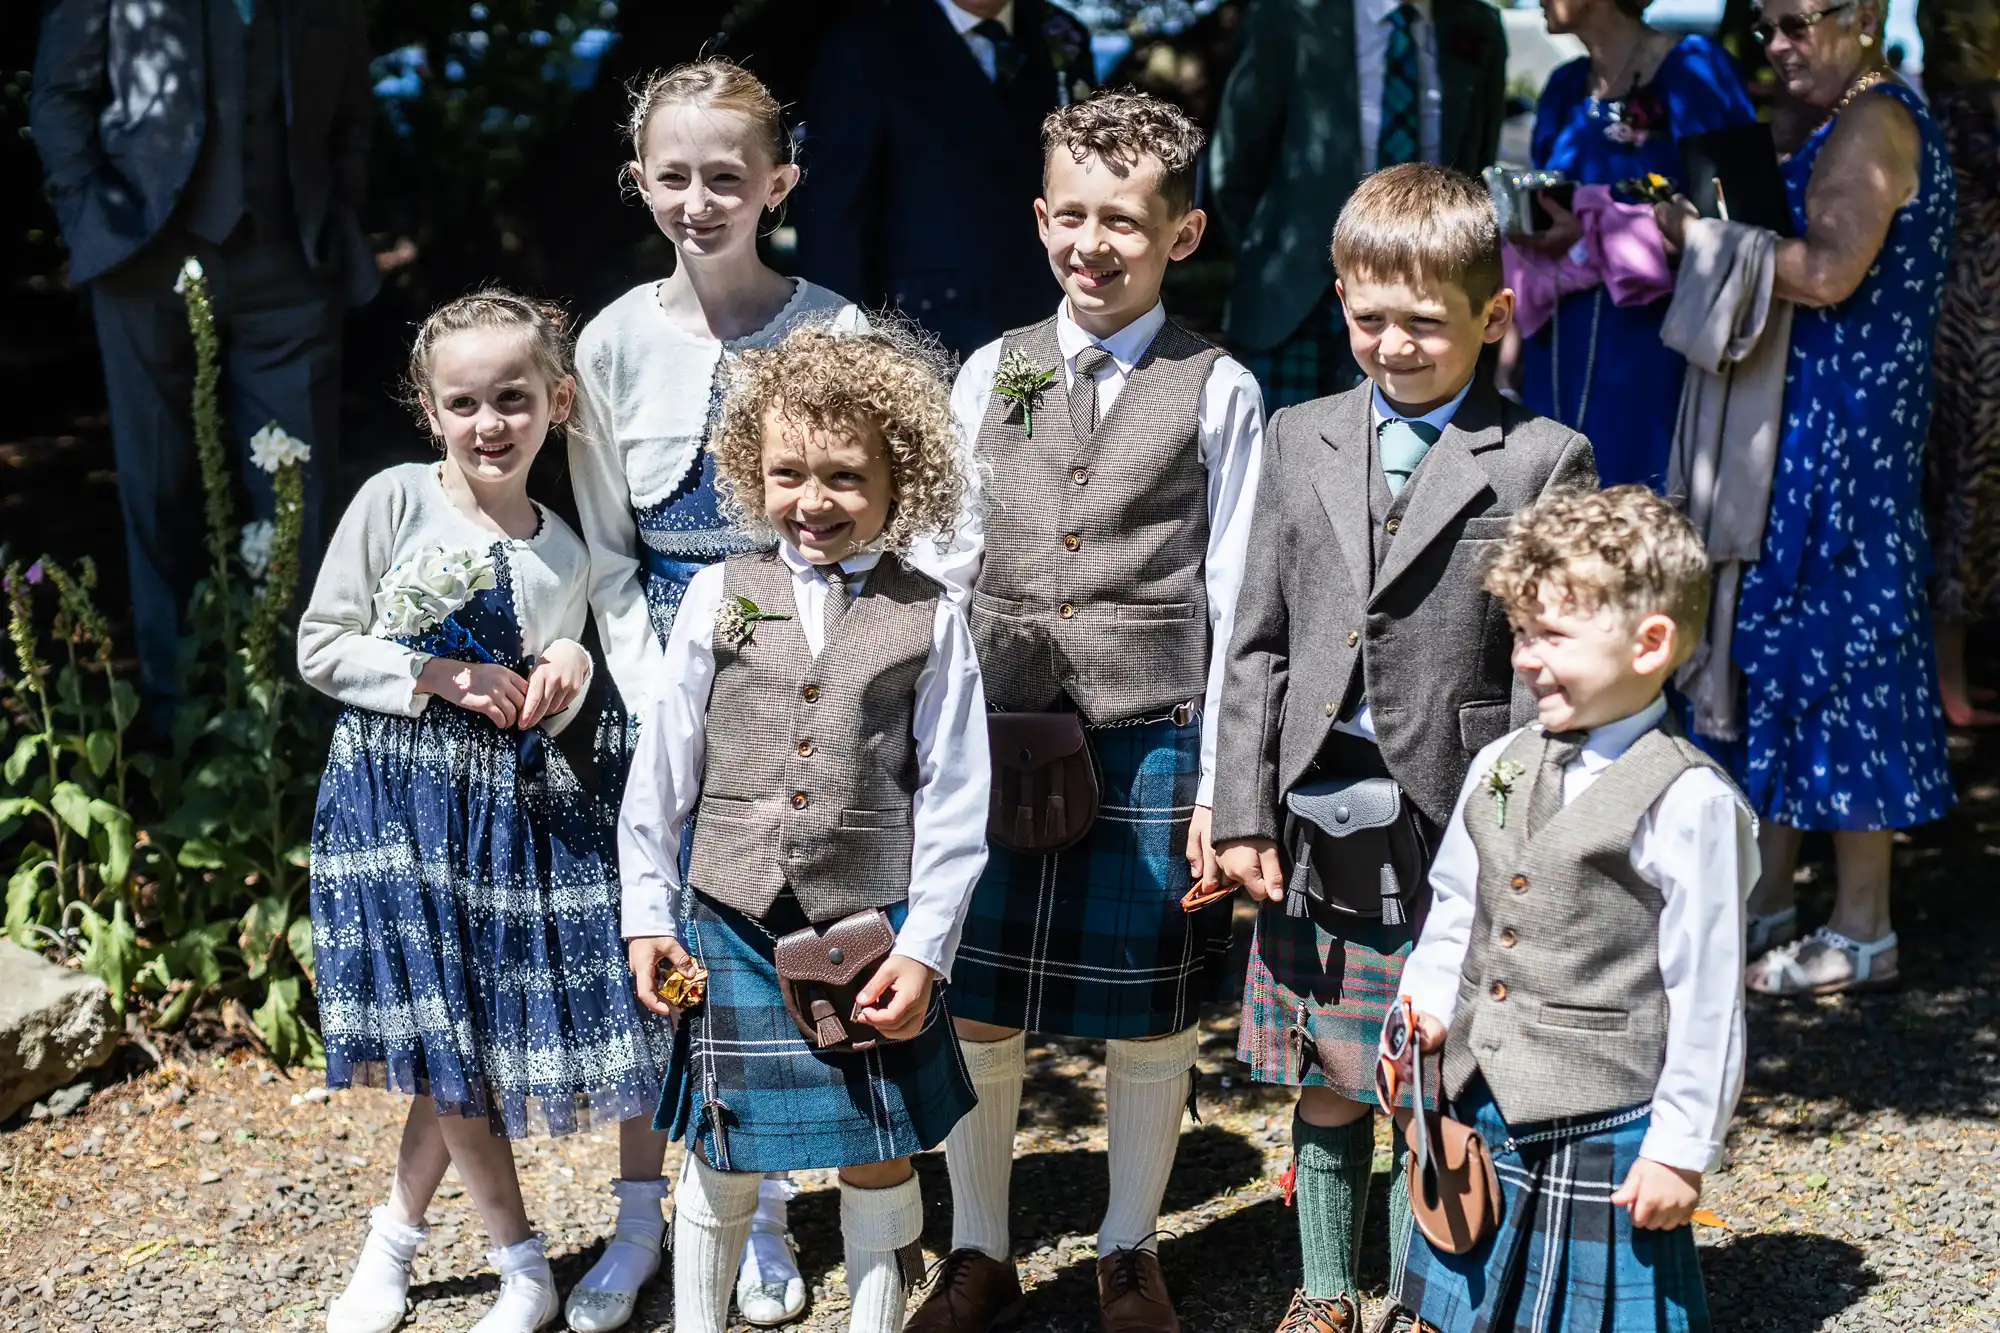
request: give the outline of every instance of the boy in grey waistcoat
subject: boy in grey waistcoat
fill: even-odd
[[[1595,484],[1592,450],[1583,436],[1506,401],[1474,373],[1482,347],[1505,335],[1514,297],[1501,283],[1500,242],[1489,196],[1477,180],[1433,165],[1405,164],[1374,173],[1354,192],[1336,224],[1331,252],[1353,352],[1369,382],[1354,391],[1288,408],[1273,416],[1223,697],[1213,832],[1223,871],[1260,902],[1237,1050],[1257,1081],[1301,1088],[1292,1137],[1304,1280],[1281,1326],[1285,1333],[1355,1333],[1359,1320],[1358,1238],[1372,1171],[1375,1046],[1382,1021],[1422,919],[1426,865],[1475,752],[1533,715],[1531,696],[1513,686],[1503,608],[1476,585],[1487,554],[1514,512],[1555,489]],[[1288,796],[1348,782],[1385,796],[1381,836],[1395,852],[1363,865],[1368,848],[1300,874],[1301,824],[1288,818]],[[1400,1172],[1390,1187],[1392,1272],[1409,1229]],[[1362,849],[1362,838],[1317,845]]]
[[[1743,899],[1759,874],[1754,815],[1722,770],[1682,734],[1661,695],[1666,681],[1693,650],[1708,612],[1708,566],[1700,541],[1684,517],[1646,487],[1552,496],[1514,516],[1483,583],[1508,609],[1516,674],[1536,699],[1538,721],[1484,747],[1461,791],[1431,876],[1436,899],[1401,981],[1425,1052],[1442,1048],[1442,1095],[1455,1119],[1475,1126],[1492,1150],[1503,1197],[1496,1231],[1464,1256],[1413,1241],[1401,1302],[1444,1333],[1481,1333],[1496,1327],[1707,1330],[1710,1325],[1690,1223],[1705,1172],[1718,1163],[1743,1076]],[[1408,1062],[1393,1019],[1384,1032],[1384,1055]]]

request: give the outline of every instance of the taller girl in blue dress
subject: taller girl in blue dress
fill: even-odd
[[[753,76],[725,60],[711,59],[654,76],[633,99],[630,183],[675,251],[672,274],[634,288],[588,323],[579,340],[579,376],[587,430],[571,437],[571,473],[590,560],[590,600],[615,688],[599,729],[598,750],[608,800],[615,808],[664,642],[686,589],[699,570],[729,555],[755,550],[756,540],[731,527],[718,509],[713,461],[702,448],[717,423],[723,374],[746,350],[774,345],[795,327],[865,328],[860,310],[831,291],[776,273],[757,256],[757,235],[780,211],[798,180],[776,100]],[[661,1168],[666,1139],[635,1119],[621,1130],[618,1227],[603,1256],[572,1294],[566,1314],[578,1333],[601,1333],[630,1319],[638,1291],[658,1268],[663,1229]],[[802,1312],[805,1292],[786,1238],[786,1181],[772,1180],[745,1256],[738,1295],[746,1320],[765,1325],[785,1322]]]
[[[328,1311],[328,1333],[385,1333],[401,1320],[425,1208],[448,1166],[455,1164],[491,1235],[502,1290],[476,1333],[528,1333],[555,1320],[559,1304],[540,1238],[531,1234],[508,1141],[540,1125],[557,1134],[645,1112],[660,1080],[625,973],[608,821],[547,737],[568,723],[591,678],[591,661],[575,639],[584,630],[587,554],[577,534],[527,497],[527,475],[550,427],[569,417],[574,393],[562,317],[505,292],[487,291],[449,303],[425,321],[410,358],[411,391],[444,459],[389,468],[365,484],[335,532],[298,633],[300,674],[341,703],[312,833],[311,907],[328,1087],[373,1084],[412,1096],[390,1199],[378,1209],[351,1281]]]
[[[1538,103],[1533,142],[1533,166],[1558,170],[1580,184],[1612,186],[1653,172],[1677,180],[1682,171],[1675,141],[1684,136],[1751,122],[1756,118],[1731,57],[1719,45],[1698,33],[1677,37],[1648,27],[1640,18],[1648,0],[1543,0],[1549,31],[1578,35],[1591,53],[1554,71]],[[1684,366],[1683,358],[1660,342],[1660,331],[1671,292],[1641,306],[1618,306],[1602,284],[1563,296],[1550,321],[1522,342],[1520,391],[1526,407],[1578,430],[1592,440],[1603,485],[1634,483],[1663,488]],[[1562,255],[1581,235],[1576,219],[1560,206],[1549,208],[1557,224],[1548,234],[1525,244],[1553,257]]]

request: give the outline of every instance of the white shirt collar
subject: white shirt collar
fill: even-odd
[[[1408,417],[1394,409],[1377,385],[1373,390],[1373,404],[1377,426],[1388,420],[1405,420],[1421,422],[1429,425],[1441,432],[1450,422],[1468,394],[1473,382],[1469,379],[1467,383],[1449,402],[1419,417]]]
[[[983,21],[980,16],[962,8],[951,0],[937,0],[956,31],[962,36],[969,34],[976,25]],[[1014,29],[1014,0],[1010,0],[996,16],[997,21],[1011,34]]]
[[[1377,25],[1386,24],[1403,0],[1356,0],[1358,8],[1368,21]],[[1431,21],[1431,0],[1409,0],[1425,24]]]
[[[1163,303],[1159,303],[1124,327],[1102,340],[1081,329],[1072,319],[1066,298],[1059,308],[1056,324],[1056,334],[1059,348],[1066,362],[1073,364],[1077,355],[1087,347],[1094,345],[1103,348],[1116,361],[1123,372],[1129,374],[1166,321]]]
[[[1590,729],[1585,736],[1579,758],[1585,769],[1594,773],[1607,767],[1621,756],[1648,731],[1658,724],[1666,713],[1666,702],[1663,696],[1656,696],[1648,705],[1635,713]]]
[[[824,570],[806,559],[789,543],[781,541],[778,548],[783,560],[794,573],[800,575],[812,573],[824,580]],[[873,569],[882,557],[881,551],[865,551],[851,556],[839,562],[840,567],[851,575],[865,574]]]

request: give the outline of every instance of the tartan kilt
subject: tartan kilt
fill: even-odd
[[[1492,1238],[1469,1254],[1457,1257],[1438,1252],[1418,1232],[1412,1240],[1399,1302],[1445,1333],[1641,1333],[1708,1333],[1711,1324],[1691,1225],[1667,1233],[1633,1228],[1627,1210],[1609,1199],[1638,1159],[1649,1116],[1579,1139],[1501,1151],[1510,1132],[1482,1078],[1454,1105],[1457,1117],[1472,1122],[1489,1146],[1501,1187],[1501,1218]]]
[[[1344,392],[1360,383],[1363,374],[1354,358],[1338,296],[1330,282],[1324,295],[1293,333],[1275,347],[1261,352],[1239,350],[1235,354],[1260,384],[1267,417],[1281,408]]]
[[[1329,1087],[1345,1098],[1376,1105],[1375,1074],[1382,1024],[1398,992],[1402,967],[1416,940],[1412,928],[1365,920],[1343,925],[1346,936],[1333,935],[1310,916],[1291,917],[1284,902],[1260,905],[1249,959],[1237,1054],[1258,1083]],[[1300,1004],[1306,1007],[1322,1059],[1301,1071],[1289,1035]]]
[[[1184,852],[1199,780],[1200,726],[1198,717],[1181,726],[1168,718],[1137,725],[1089,729],[1089,737],[1102,773],[1102,806],[1095,824],[1079,844],[1051,856],[1019,856],[995,844],[972,896],[954,968],[952,1007],[957,1018],[1077,1038],[1134,1039],[1171,1035],[1196,1023],[1200,1005],[1215,998],[1225,977],[1232,922],[1229,898],[1189,915],[1178,904],[1191,883]]]
[[[917,1037],[862,1053],[826,1054],[813,1051],[786,1012],[776,978],[773,938],[804,926],[806,918],[788,893],[761,924],[697,891],[684,892],[682,921],[687,950],[710,971],[707,995],[680,1023],[655,1123],[719,1170],[762,1173],[871,1164],[936,1147],[976,1102],[941,984],[934,987],[928,1015]],[[900,902],[884,910],[900,930],[908,905]]]

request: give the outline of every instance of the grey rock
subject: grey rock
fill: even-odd
[[[102,1063],[110,1056],[120,1030],[107,988],[97,978],[51,964],[35,953],[0,940],[0,1120],[8,1117],[54,1090],[71,1085],[79,1074]]]

